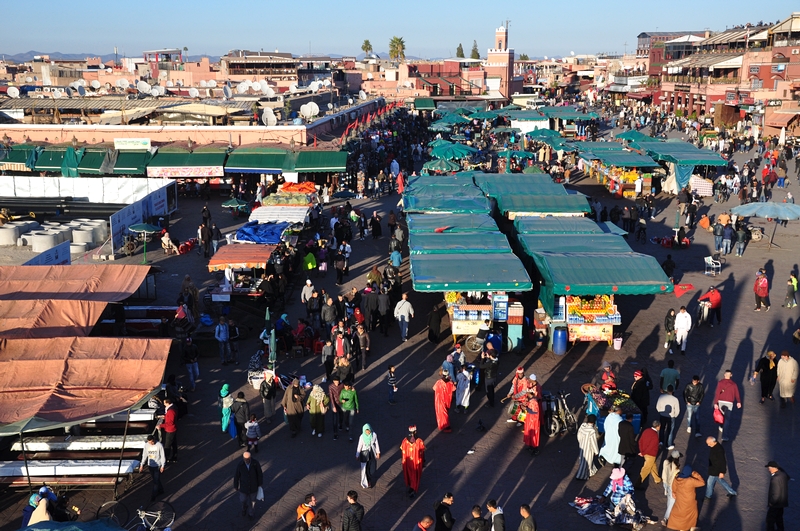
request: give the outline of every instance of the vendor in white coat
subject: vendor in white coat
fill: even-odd
[[[674,328],[675,326],[676,342],[680,345],[681,355],[685,355],[686,345],[689,332],[692,326],[692,320],[691,316],[687,311],[685,306],[681,306],[680,311],[676,314]]]

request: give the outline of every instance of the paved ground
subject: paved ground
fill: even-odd
[[[221,367],[214,349],[205,350],[197,392],[191,394],[191,415],[179,423],[180,461],[167,467],[164,478],[167,495],[179,514],[175,529],[291,529],[295,510],[305,494],[313,491],[338,530],[347,490],[357,490],[366,509],[364,530],[409,530],[445,491],[455,492],[456,529],[464,528],[471,506],[495,497],[506,510],[508,529],[516,529],[520,503],[531,503],[541,529],[554,529],[565,525],[576,531],[595,527],[566,504],[575,497],[600,493],[608,482],[609,466],[586,483],[573,480],[578,450],[573,435],[546,440],[540,456],[532,458],[523,450],[521,431],[507,424],[501,408],[484,408],[484,395],[475,395],[467,415],[452,414],[453,434],[436,431],[431,388],[436,370],[451,345],[446,341],[436,347],[425,340],[428,309],[441,300],[439,295],[410,294],[417,314],[411,325],[412,340],[400,345],[396,326],[387,339],[375,334],[369,370],[356,377],[362,409],[356,424],[371,423],[383,448],[376,489],[361,491],[354,444],[345,439],[312,438],[307,428],[294,440],[277,417],[271,424],[261,424],[266,437],[257,456],[264,469],[266,500],[258,504],[255,523],[240,517],[230,478],[242,452],[220,429],[215,397],[223,382],[245,392],[255,413],[263,411],[256,391],[246,385],[245,365]],[[507,354],[501,360],[501,397],[506,391],[510,374],[518,364],[537,374],[546,391],[566,389],[574,410],[581,404],[580,385],[592,379],[605,359],[615,365],[623,387],[629,387],[634,369],[647,366],[655,379],[666,361],[661,324],[668,309],[686,305],[693,311],[697,297],[711,285],[719,286],[724,302],[722,327],[696,329],[690,336],[687,357],[674,356],[684,384],[692,374],[700,374],[710,394],[725,369],[732,368],[743,393],[744,408],[733,419],[734,440],[726,445],[730,478],[740,497],[730,502],[718,488],[713,499],[700,504],[701,529],[763,529],[768,479],[764,464],[775,458],[795,477],[799,459],[791,449],[799,427],[795,409],[778,410],[778,403],[758,404],[759,390],[746,382],[755,362],[767,349],[796,351],[790,334],[798,325],[798,311],[780,308],[789,271],[798,269],[796,254],[800,223],[778,228],[776,242],[782,246],[767,252],[765,243],[749,245],[743,258],[728,257],[718,278],[705,277],[702,257],[710,254],[712,235],[697,233],[691,249],[673,252],[683,283],[693,283],[696,289],[677,300],[674,295],[618,297],[626,340],[620,352],[602,344],[578,344],[561,358],[543,349],[526,351],[522,356]],[[200,286],[212,281],[201,256],[195,254],[166,258],[158,252],[147,255],[165,270],[158,278],[159,302],[172,304],[184,273],[190,273]],[[408,425],[415,423],[429,450],[419,496],[413,501],[404,496],[399,447]],[[373,263],[383,263],[389,242],[385,237],[374,243],[371,239],[353,244],[354,265],[347,287],[360,284]],[[757,268],[766,267],[772,286],[772,311],[754,314],[751,287]],[[701,439],[690,438],[681,427],[675,444],[697,470],[705,475],[708,451]],[[171,231],[183,240],[193,235],[200,218],[201,201],[180,200],[181,212]],[[12,495],[0,499],[0,531],[16,530],[26,495]],[[676,202],[660,197],[658,219],[649,225],[648,235],[671,234]],[[652,485],[635,497],[645,512],[661,517],[666,506],[662,488]],[[317,357],[280,362],[280,372],[299,371],[318,382],[324,372]],[[121,500],[132,509],[148,501],[149,480],[142,475]],[[388,363],[396,364],[400,390],[396,406],[387,406],[385,373]],[[97,493],[78,493],[71,498],[87,518],[108,496]],[[575,187],[611,206],[610,195],[584,178]],[[216,222],[225,230],[238,223],[219,209],[220,199],[209,202]],[[397,200],[396,195],[381,202],[354,201],[354,205],[387,213]],[[786,522],[797,521],[798,490],[790,483],[791,508],[786,511]],[[711,433],[711,407],[709,398],[701,409],[701,432]],[[657,245],[631,243],[662,261],[668,251]],[[288,312],[293,319],[300,315],[299,292],[294,292]],[[735,204],[717,205],[707,200],[705,209],[713,215]],[[254,332],[241,348],[246,357],[255,349]],[[335,289],[333,275],[315,281],[316,286]],[[171,358],[168,369],[186,379],[178,360]],[[480,419],[490,429],[484,434],[474,430]],[[258,327],[256,318],[244,322]],[[125,260],[134,263],[142,259],[138,256]]]

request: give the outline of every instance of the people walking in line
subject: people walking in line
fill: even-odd
[[[671,487],[672,491],[672,495],[675,501],[666,524],[669,529],[687,531],[696,527],[699,511],[696,496],[696,489],[704,486],[705,482],[702,477],[698,472],[692,470],[691,466],[685,465],[681,471],[675,478]]]
[[[356,449],[356,457],[359,461],[361,465],[361,487],[366,489],[374,487],[377,462],[380,457],[380,449],[377,434],[373,432],[372,427],[368,424],[364,424]]]
[[[794,404],[794,397],[799,370],[798,363],[793,357],[791,357],[788,351],[784,350],[781,354],[781,358],[777,367],[777,381],[779,388],[781,403],[781,408],[785,408],[788,401]]]
[[[215,328],[215,338],[218,342],[220,359],[222,365],[226,365],[231,362],[230,335],[229,327],[224,316],[220,316],[219,322]]]
[[[452,493],[446,492],[441,501],[434,502],[435,518],[435,526],[434,531],[449,531],[454,528],[455,520],[452,515],[450,508],[454,502],[454,497]]]
[[[710,447],[709,456],[708,478],[706,484],[706,489],[705,498],[709,499],[712,497],[715,484],[718,483],[728,492],[728,498],[734,497],[738,494],[724,478],[727,471],[727,461],[724,448],[715,438],[708,436],[705,443]]]
[[[225,383],[221,388],[218,399],[218,406],[220,410],[221,418],[221,428],[223,433],[228,432],[229,428],[229,424],[231,421],[231,407],[234,401],[234,397],[230,394],[229,384]]]
[[[177,426],[178,412],[173,400],[165,397],[164,402],[165,410],[162,428],[164,435],[164,446],[167,462],[177,462],[178,456]]]
[[[684,392],[684,399],[686,403],[687,423],[687,433],[694,433],[695,438],[699,438],[701,434],[699,430],[699,407],[704,398],[705,392],[704,386],[700,381],[699,375],[694,375],[690,384],[685,387]]]
[[[411,425],[408,429],[408,434],[403,440],[400,447],[402,456],[402,467],[405,484],[408,488],[407,492],[410,498],[414,498],[418,490],[425,459],[424,455],[425,447],[424,443],[421,439],[417,437],[417,429],[415,425]]]
[[[464,526],[464,531],[490,531],[490,525],[488,521],[482,517],[482,508],[478,505],[474,505],[472,509],[471,514],[473,518]]]
[[[718,382],[715,393],[714,408],[720,410],[724,416],[724,423],[719,428],[720,441],[724,442],[728,440],[730,419],[733,409],[735,403],[737,410],[742,407],[738,385],[732,381],[732,370],[726,370],[723,379]]]
[[[197,346],[192,341],[191,337],[187,337],[183,350],[183,361],[186,367],[190,383],[190,391],[194,392],[196,388],[196,383],[199,377],[199,365],[198,361],[199,357],[199,352]]]
[[[351,425],[351,421],[359,411],[359,406],[358,395],[351,380],[346,379],[339,396],[339,400],[340,408],[343,412],[345,430],[350,433]],[[353,437],[351,432],[349,436],[349,441],[353,442]]]
[[[395,372],[395,365],[390,365],[388,369],[387,375],[388,393],[388,403],[391,405],[397,404],[395,403],[394,396],[397,391],[397,378]]]
[[[498,506],[497,501],[493,499],[487,501],[486,505],[489,512],[489,522],[492,531],[505,531],[505,516],[502,507]]]
[[[147,441],[143,451],[139,469],[140,474],[146,465],[151,475],[152,481],[151,501],[155,500],[157,496],[164,493],[164,489],[161,482],[161,474],[163,474],[166,461],[163,444],[155,440],[155,436],[151,434],[147,436]]]
[[[768,351],[757,363],[752,378],[754,379],[758,377],[759,373],[761,374],[761,396],[760,403],[764,404],[766,399],[774,400],[773,392],[777,382],[779,361],[776,359],[778,355],[773,351]]]
[[[235,398],[231,407],[231,412],[236,428],[239,447],[245,447],[247,444],[247,436],[245,428],[245,424],[250,420],[250,413],[249,404],[246,399],[244,393],[240,391]]]
[[[648,415],[648,411],[650,403],[650,390],[647,385],[647,381],[643,377],[644,373],[640,370],[636,370],[634,373],[634,382],[631,388],[630,395],[631,399],[634,403],[639,408],[641,416],[641,426],[647,426]]]
[[[784,304],[782,306],[790,309],[797,306],[796,297],[796,293],[798,289],[798,281],[796,273],[792,271],[788,280],[787,281],[787,292],[785,298]]]
[[[673,308],[669,309],[664,321],[665,339],[664,348],[667,349],[670,354],[672,354],[672,346],[676,339],[675,323],[676,317],[676,312]]]
[[[770,474],[770,481],[768,493],[768,509],[766,517],[766,527],[767,531],[784,531],[784,521],[783,516],[784,510],[789,504],[788,488],[790,476],[774,461],[770,461],[766,466]]]
[[[519,512],[522,519],[518,527],[517,531],[537,531],[537,525],[535,520],[532,514],[530,506],[527,504],[521,504]]]
[[[595,460],[599,453],[598,440],[599,436],[596,425],[596,415],[589,414],[579,428],[577,434],[578,442],[580,450],[579,457],[579,468],[574,479],[586,481],[596,473],[598,469],[595,464]]]
[[[681,306],[679,311],[675,318],[675,324],[676,342],[680,347],[680,351],[681,355],[685,355],[687,339],[692,326],[692,320],[691,316],[687,311],[685,306]]]
[[[256,460],[252,458],[251,453],[247,451],[243,453],[243,460],[239,462],[234,473],[233,486],[234,490],[238,492],[238,496],[242,509],[242,516],[248,515],[250,519],[254,519],[254,514],[255,504],[259,489],[263,487],[263,475],[260,463]]]
[[[610,463],[614,465],[622,465],[624,462],[624,457],[618,452],[619,448],[620,439],[618,431],[618,427],[622,420],[621,413],[622,409],[618,407],[614,407],[606,417],[604,424],[605,431],[604,444],[600,451],[600,456],[606,463]]]
[[[267,423],[270,424],[275,413],[275,400],[277,393],[277,385],[275,381],[275,376],[273,371],[266,371],[265,379],[262,383],[259,389],[259,393],[262,399],[264,410],[264,417]]]

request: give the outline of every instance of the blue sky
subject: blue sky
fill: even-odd
[[[172,2],[72,0],[68,2],[44,0],[32,8],[29,2],[3,2],[3,30],[0,39],[0,53],[12,54],[26,51],[111,54],[115,46],[127,56],[139,56],[142,50],[169,47],[188,47],[190,54],[222,55],[231,49],[278,50],[299,54],[308,53],[357,55],[364,39],[370,40],[376,52],[387,52],[389,39],[394,35],[405,38],[407,55],[426,57],[452,57],[459,42],[468,54],[475,39],[483,56],[492,42],[495,28],[510,19],[509,40],[514,51],[535,57],[604,52],[621,52],[636,48],[636,35],[643,31],[724,30],[727,26],[785,19],[799,5],[788,0],[761,2],[734,0],[672,0],[664,2],[603,2],[584,0],[565,2],[516,2],[412,0],[398,2],[316,1],[197,0]]]

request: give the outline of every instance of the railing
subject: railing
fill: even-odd
[[[740,77],[718,77],[716,78],[708,76],[694,76],[672,75],[667,75],[662,77],[662,82],[670,82],[690,84],[700,85],[703,84],[734,84],[738,85],[740,82]]]
[[[234,75],[296,75],[297,70],[293,68],[229,68],[229,74]]]

